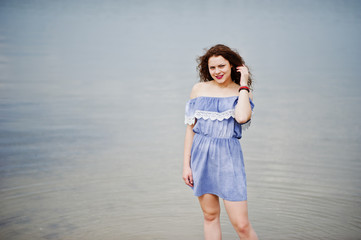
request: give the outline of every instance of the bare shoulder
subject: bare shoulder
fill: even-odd
[[[204,82],[199,82],[195,84],[192,89],[190,97],[191,99],[195,98],[199,96],[201,91],[206,85],[208,83]]]

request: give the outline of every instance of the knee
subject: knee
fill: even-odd
[[[248,235],[250,231],[251,227],[250,222],[247,220],[243,221],[241,221],[236,224],[235,223],[235,227],[234,225],[236,231],[240,234],[244,235]]]
[[[203,212],[204,218],[205,221],[208,222],[212,222],[218,220],[220,216],[220,212],[219,211],[216,211],[212,212]]]

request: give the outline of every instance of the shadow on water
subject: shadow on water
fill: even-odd
[[[204,48],[220,42],[237,48],[250,66],[255,78],[255,113],[252,126],[241,141],[246,163],[250,219],[261,239],[358,239],[361,234],[360,147],[361,142],[360,75],[359,71],[361,7],[358,1],[307,1],[302,3],[279,1],[258,1],[195,2],[191,1],[172,2],[159,0],[123,2],[105,1],[1,1],[0,7],[0,239],[202,239],[202,215],[197,201],[181,179],[184,128],[183,121],[185,104],[192,86],[197,80],[195,59]],[[235,234],[223,209],[221,221],[224,239],[235,239]],[[216,21],[215,12],[227,12],[226,21]]]

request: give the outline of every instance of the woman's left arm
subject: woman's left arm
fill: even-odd
[[[238,123],[244,123],[251,119],[252,112],[251,105],[249,99],[250,97],[253,101],[253,96],[251,92],[249,92],[246,90],[243,90],[239,91],[238,103],[236,104],[235,111],[235,118]],[[241,86],[247,86],[248,88],[248,79],[249,75],[248,68],[244,65],[237,67],[237,71],[241,73],[240,87]]]

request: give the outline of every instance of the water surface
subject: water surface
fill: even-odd
[[[252,126],[241,141],[245,156],[249,201],[249,215],[260,239],[358,239],[361,234],[361,147],[361,86],[359,69],[361,50],[361,4],[357,1],[210,1],[32,1],[0,1],[0,239],[202,239],[202,214],[197,200],[181,180],[184,127],[184,108],[193,84],[197,82],[196,57],[202,54],[204,49],[220,42],[238,49],[250,67],[256,80],[254,98],[256,106]],[[222,227],[224,239],[237,239],[223,208]]]

